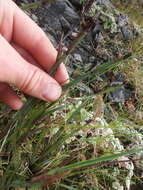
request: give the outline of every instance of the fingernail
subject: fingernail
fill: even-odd
[[[42,95],[45,100],[50,101],[54,101],[58,99],[61,95],[61,93],[62,91],[60,86],[54,83],[49,83],[46,89],[45,90]]]
[[[63,86],[69,83],[70,81],[69,77],[68,79],[67,79],[59,84],[61,85],[62,86]]]
[[[20,110],[22,108],[23,104],[23,102],[22,101],[17,99],[16,101],[16,98],[13,102],[12,109],[16,110]]]

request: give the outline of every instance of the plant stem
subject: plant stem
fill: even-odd
[[[52,76],[56,73],[57,70],[61,63],[65,61],[67,58],[75,49],[77,47],[87,34],[88,33],[84,31],[80,33],[79,34],[77,38],[73,43],[73,45],[72,43],[68,50],[65,54],[61,56],[58,54],[60,56],[57,56],[57,58],[56,62],[53,66],[51,70],[48,74]]]

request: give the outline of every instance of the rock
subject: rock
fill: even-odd
[[[125,26],[121,28],[121,31],[123,36],[125,40],[133,40],[134,36],[133,31],[127,27]]]
[[[125,81],[125,80],[123,76],[124,75],[118,74],[116,75],[115,76],[116,81],[121,83],[122,85]]]
[[[111,102],[116,103],[124,103],[124,102],[132,97],[132,92],[128,89],[124,88],[126,87],[122,87],[120,88],[115,90],[110,93],[108,97]],[[123,82],[112,82],[111,84],[111,88],[112,87],[118,86],[123,84]]]
[[[70,0],[71,4],[74,4],[72,5],[79,9],[80,7],[81,9],[82,3],[82,2],[78,0]]]
[[[70,2],[66,1],[56,1],[58,2],[46,4],[42,7],[40,7],[35,10],[33,10],[36,15],[39,19],[40,26],[43,27],[44,27],[45,23],[47,26],[47,32],[48,32],[56,38],[59,37],[59,32],[60,34],[63,30],[65,34],[66,33],[70,30],[72,30],[74,26],[79,24],[79,20],[80,20],[79,16],[76,12],[74,8]],[[49,31],[49,27],[51,28]]]
[[[64,32],[69,32],[67,31],[71,29],[70,24],[62,15],[60,18],[61,25],[63,29]]]
[[[115,8],[111,2],[109,1],[111,0],[96,0],[95,4],[96,3],[98,5],[104,5],[112,9],[116,9]]]
[[[62,15],[70,24],[76,24],[79,19],[79,17],[77,13],[75,12],[74,8],[71,4],[66,2],[67,1],[58,1],[60,2],[51,3],[50,6],[51,11],[55,13],[58,18]]]
[[[96,58],[94,56],[90,56],[89,58],[89,62],[94,63]]]
[[[50,40],[54,46],[56,48],[58,44],[57,43],[55,39],[52,35],[49,34],[51,33],[47,33],[47,35]],[[46,29],[45,27],[45,31],[46,33]]]
[[[99,35],[103,30],[103,26],[101,25],[103,24],[97,23],[92,32],[92,36],[93,40],[97,40],[99,36]]]
[[[73,54],[74,61],[80,63],[82,63],[83,62],[80,54],[74,53],[76,54]]]
[[[16,4],[20,5],[22,3],[27,4],[25,3],[29,3],[28,0],[13,0],[17,3]]]
[[[127,16],[127,15],[120,14],[117,19],[117,24],[121,31],[124,38],[124,39],[129,40],[133,40],[134,36],[133,31],[128,27],[129,21],[128,17]]]
[[[117,19],[118,28],[119,26],[121,28],[127,25],[128,23],[129,25],[129,20],[127,15],[121,14],[120,14]]]

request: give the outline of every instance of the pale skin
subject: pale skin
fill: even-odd
[[[61,85],[68,82],[68,74],[66,69],[63,63],[59,67],[54,77],[52,77],[47,74],[54,64],[57,56],[57,52],[43,31],[21,10],[16,5],[12,0],[0,0],[0,101],[9,106],[14,110],[18,110],[22,108],[23,104],[22,100],[19,98],[9,85],[13,85],[20,89],[24,93],[31,96],[47,101],[54,101],[58,99],[61,94]]]

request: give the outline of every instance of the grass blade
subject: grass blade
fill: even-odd
[[[47,173],[52,175],[58,172],[63,172],[65,171],[79,168],[92,165],[98,163],[105,161],[115,160],[116,159],[122,156],[130,155],[138,152],[143,151],[143,148],[138,148],[127,152],[123,152],[119,153],[106,156],[100,157],[95,159],[89,160],[84,161],[75,163],[65,166],[61,168],[57,168],[50,171]]]

